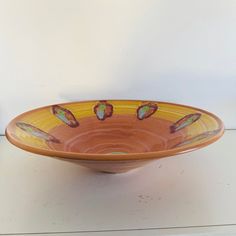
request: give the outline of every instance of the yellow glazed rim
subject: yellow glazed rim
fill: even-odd
[[[177,111],[182,109],[188,113],[194,112],[198,112],[203,113],[205,117],[213,120],[217,125],[217,130],[214,134],[209,137],[207,137],[200,141],[191,143],[187,145],[159,151],[151,152],[135,153],[115,154],[117,155],[109,154],[83,153],[59,151],[38,147],[28,145],[23,142],[19,140],[15,137],[14,132],[16,122],[21,121],[25,117],[30,114],[43,110],[50,109],[52,105],[41,107],[24,113],[18,116],[10,122],[6,129],[5,133],[7,138],[11,143],[20,148],[27,151],[38,154],[47,156],[63,158],[77,160],[97,160],[106,161],[137,160],[156,159],[180,154],[198,149],[206,146],[216,141],[223,135],[224,131],[224,126],[222,121],[215,115],[207,111],[195,107],[189,106],[173,103],[158,101],[142,100],[120,100],[106,100],[110,103],[115,105],[127,103],[134,103],[138,105],[145,103],[153,103],[157,104],[160,108],[172,107],[172,109],[176,108]],[[93,105],[100,101],[97,100],[90,100],[86,101],[81,101],[66,103],[56,104],[64,107],[72,106],[75,104],[91,103]],[[126,114],[124,111],[120,111],[121,113]]]

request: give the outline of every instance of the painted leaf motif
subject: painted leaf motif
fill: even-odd
[[[71,127],[74,128],[79,126],[79,123],[74,116],[72,112],[65,108],[61,107],[58,105],[53,105],[51,109],[53,114],[59,119],[66,124]]]
[[[206,138],[209,138],[213,136],[220,131],[218,130],[214,130],[212,131],[208,131],[193,137],[183,141],[180,143],[174,146],[173,148],[181,147],[195,142],[202,140]]]
[[[178,131],[192,124],[198,120],[201,116],[201,114],[200,113],[196,113],[194,114],[190,114],[185,116],[172,125],[170,127],[170,132],[173,133]]]
[[[40,129],[35,127],[32,125],[22,122],[17,122],[16,125],[18,127],[27,133],[38,138],[40,138],[46,141],[52,141],[50,142],[60,143],[60,141],[58,139],[44,131]]]
[[[145,104],[141,106],[137,109],[137,118],[140,120],[146,119],[147,118],[154,114],[158,108],[158,106],[156,104],[152,103],[148,103],[146,104]]]
[[[112,116],[113,110],[113,106],[110,104],[106,102],[108,101],[100,101],[99,103],[95,105],[94,110],[94,112],[99,120],[105,120],[107,118]]]

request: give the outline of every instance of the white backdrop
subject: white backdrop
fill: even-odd
[[[227,128],[236,128],[236,0],[230,0],[100,0],[0,0],[0,133],[4,133],[4,128],[13,117],[24,111],[40,106],[54,103],[86,99],[130,98],[160,100],[181,103],[201,107],[217,114],[222,118]]]

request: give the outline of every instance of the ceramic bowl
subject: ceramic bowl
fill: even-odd
[[[36,109],[22,114],[12,120],[6,129],[6,136],[10,142],[20,148],[30,152],[74,162],[86,167],[101,171],[113,173],[124,172],[141,166],[153,160],[179,154],[197,149],[213,143],[223,135],[224,127],[220,119],[211,113],[200,109],[188,106],[164,102],[152,101],[130,100],[103,100],[101,101],[87,101],[68,103],[48,106]]]

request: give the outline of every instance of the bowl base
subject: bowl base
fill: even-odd
[[[104,161],[82,160],[78,160],[64,159],[60,158],[60,160],[68,161],[82,166],[93,170],[105,173],[111,174],[120,173],[124,173],[129,171],[140,167],[145,165],[149,163],[154,160],[138,160],[114,161]]]

